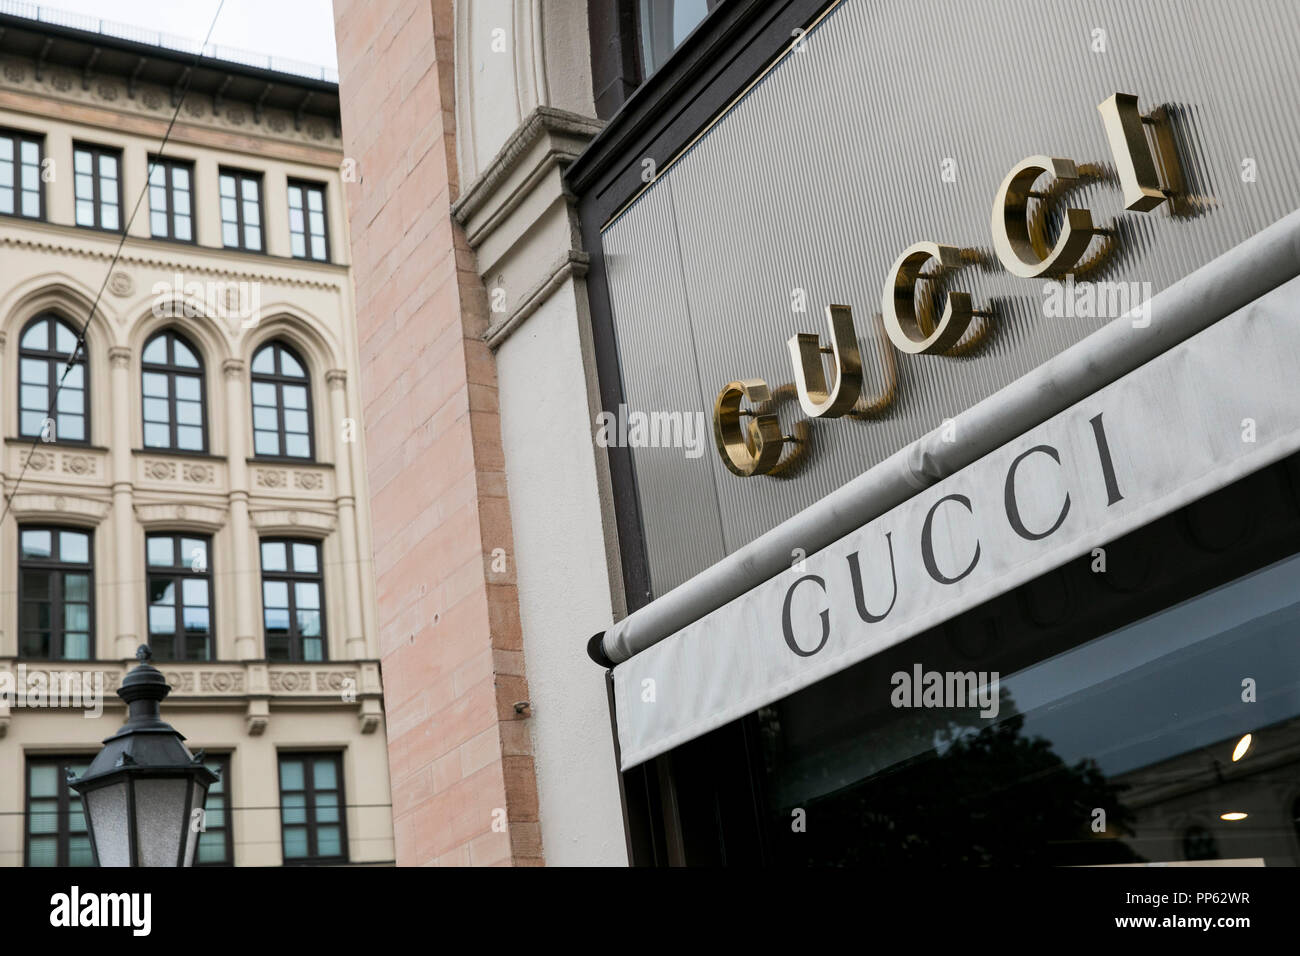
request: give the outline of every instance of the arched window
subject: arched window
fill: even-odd
[[[252,395],[255,457],[314,458],[309,384],[304,363],[289,347],[277,341],[263,347],[255,354],[251,366]]]
[[[148,448],[202,452],[207,451],[206,413],[204,402],[204,381],[203,368],[197,352],[185,339],[171,330],[158,333],[147,342],[142,355],[143,429],[144,446]]]
[[[89,414],[86,401],[88,377],[84,349],[79,349],[76,328],[57,316],[47,314],[36,318],[24,328],[20,342],[19,396],[20,434],[24,436],[39,436],[50,441],[86,443],[89,439]],[[64,379],[64,371],[75,352],[75,360]]]

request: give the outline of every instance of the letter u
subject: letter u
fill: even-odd
[[[862,575],[859,560],[859,553],[855,551],[847,556],[857,610],[860,617],[865,623],[876,623],[885,619],[895,605],[897,597],[897,583],[895,563],[892,547],[892,532],[887,532],[886,537],[890,557],[892,596],[888,607],[879,615],[872,614],[866,607]]]

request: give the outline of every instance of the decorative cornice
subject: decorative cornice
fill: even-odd
[[[453,217],[463,226],[494,197],[506,178],[514,171],[536,142],[547,136],[573,137],[585,144],[604,128],[604,121],[548,106],[538,106],[512,134],[483,172],[450,207]],[[570,163],[582,152],[581,146],[557,142],[547,154],[545,166]]]
[[[153,83],[133,82],[130,78],[91,74],[85,77],[65,65],[46,65],[44,70],[37,70],[32,60],[9,53],[0,59],[0,85],[15,91],[58,103],[111,110],[125,115],[168,122],[175,107],[170,89]],[[216,103],[213,97],[192,90],[179,113],[178,121],[224,133],[321,149],[342,149],[341,137],[337,136],[337,120],[314,114],[304,122],[299,122],[292,111],[281,107],[264,109],[255,103],[236,101]]]
[[[509,315],[500,321],[489,326],[483,337],[488,346],[495,350],[562,284],[572,278],[582,278],[587,274],[591,257],[583,251],[570,249],[565,251],[553,266],[545,279],[524,295],[521,304]]]
[[[124,252],[118,259],[120,263],[164,270],[216,276],[232,276],[245,281],[257,281],[291,287],[322,289],[338,293],[343,289],[340,283],[233,268],[220,268],[203,264],[201,260],[189,262]],[[26,247],[38,251],[109,262],[115,256],[110,249],[99,250],[37,239],[24,235],[6,233],[0,236],[0,246]],[[74,227],[31,220],[14,220],[1,223],[5,227],[60,233],[73,231]],[[194,252],[205,258],[210,256],[246,259],[253,254],[233,253],[216,247],[196,246]],[[285,268],[302,268],[303,261],[285,259]],[[127,249],[133,244],[133,239],[141,243],[150,243],[155,241],[128,236]],[[346,270],[346,266],[334,263],[334,268]]]
[[[250,519],[254,527],[261,532],[292,534],[323,537],[334,531],[335,519],[333,515],[299,509],[278,509],[250,512]]]
[[[186,526],[209,531],[217,531],[225,525],[228,512],[222,508],[186,503],[168,503],[166,504],[135,505],[134,509],[141,525],[145,527],[172,526]]]
[[[67,520],[87,526],[97,525],[106,517],[110,509],[110,503],[103,500],[67,494],[18,494],[11,499],[10,510],[16,520],[43,519]]]

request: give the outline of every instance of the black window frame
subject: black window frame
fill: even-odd
[[[317,663],[329,661],[329,635],[326,611],[326,595],[322,547],[319,539],[299,537],[270,536],[259,538],[258,549],[261,588],[259,593],[262,609],[263,646],[267,661],[301,663]],[[266,620],[265,584],[269,581],[286,582],[288,594],[288,657],[272,656]],[[308,660],[303,654],[303,638],[297,620],[298,606],[295,586],[298,582],[317,584],[320,608],[304,610],[317,610],[320,621],[321,658]],[[295,545],[311,545],[316,552],[316,570],[312,572],[296,570],[292,552]],[[267,570],[263,561],[264,545],[280,544],[285,547],[286,567],[284,571]]]
[[[27,754],[24,764],[23,857],[23,866],[28,867],[34,866],[31,861],[32,769],[36,766],[54,766],[57,783],[57,817],[55,834],[57,842],[55,867],[70,867],[70,846],[72,835],[70,824],[73,801],[81,805],[82,818],[87,827],[86,836],[91,848],[92,866],[98,866],[89,832],[89,821],[81,796],[70,788],[67,781],[67,770],[74,767],[79,768],[79,776],[93,759],[94,754]],[[52,834],[34,834],[38,836],[48,836]]]
[[[95,543],[93,530],[85,527],[39,523],[20,523],[17,528],[18,588],[18,657],[25,660],[68,661],[87,661],[96,659],[96,612],[94,571],[95,563]],[[36,600],[26,596],[25,574],[32,571],[52,573],[49,597],[50,611],[48,655],[28,654],[25,647],[25,634],[33,629],[23,626],[23,609],[29,601]],[[86,574],[87,580],[87,657],[66,657],[64,645],[66,633],[65,575],[69,573]],[[60,532],[73,532],[86,535],[88,560],[85,564],[62,561]],[[22,538],[24,533],[45,531],[51,533],[52,558],[33,558],[24,556]]]
[[[220,217],[223,248],[263,255],[267,254],[267,236],[265,216],[265,191],[263,174],[255,171],[223,166],[218,168],[218,213]],[[246,201],[245,189],[246,183],[252,181],[257,187],[258,231],[259,247],[251,247],[246,242],[246,225],[244,210]],[[235,196],[236,218],[233,222],[227,219],[223,207],[225,197],[221,191],[222,180],[228,177],[232,178],[235,186]],[[238,244],[232,246],[226,242],[225,227],[230,224],[236,225]]]
[[[91,371],[84,340],[79,337],[79,330],[73,322],[56,312],[41,312],[22,325],[19,336],[17,387],[18,434],[22,438],[37,438],[41,432],[24,431],[23,416],[24,411],[35,411],[24,406],[22,396],[22,363],[24,359],[45,362],[47,370],[46,386],[51,405],[42,410],[42,419],[53,417],[55,424],[54,440],[48,444],[87,446],[91,443],[91,411],[89,399],[91,380]],[[62,438],[58,425],[57,392],[70,356],[62,354],[55,346],[59,324],[69,330],[78,339],[72,363],[82,367],[82,416],[84,424],[83,439]],[[29,331],[40,322],[48,322],[47,340],[50,344],[46,350],[28,348],[22,344]]]
[[[73,222],[78,228],[95,230],[120,235],[125,231],[126,219],[124,206],[123,167],[123,151],[117,148],[79,141],[73,141]],[[88,153],[91,158],[92,198],[93,224],[88,225],[78,222],[76,213],[77,203],[87,201],[76,194],[76,176],[86,174],[77,172],[76,163],[78,153]],[[116,163],[117,169],[115,202],[118,214],[118,225],[115,229],[103,226],[104,190],[100,163],[101,157],[111,157]]]
[[[151,451],[190,454],[205,454],[209,452],[208,406],[206,394],[206,368],[201,350],[196,347],[191,339],[171,327],[167,327],[150,336],[141,351],[141,446]],[[201,420],[200,424],[202,443],[199,449],[183,448],[178,442],[178,422],[176,380],[178,376],[198,379],[199,385]],[[145,401],[157,397],[144,394],[144,377],[146,373],[163,375],[167,377],[168,389],[167,401],[169,420],[169,445],[149,445],[147,435],[147,425],[161,423],[148,421],[145,417]],[[149,347],[160,337],[165,339],[166,359],[164,363],[149,362],[144,357]],[[199,362],[197,369],[177,364],[175,360],[175,344],[178,340]]]
[[[347,808],[343,770],[343,750],[311,751],[284,750],[277,752],[276,766],[280,813],[282,861],[285,866],[295,866],[333,864],[348,864],[349,852],[346,812]],[[327,821],[323,823],[316,819],[317,808],[315,798],[317,792],[336,792],[341,854],[322,857],[318,852],[318,829],[322,826],[335,825]],[[306,828],[309,854],[304,857],[288,857],[284,836],[288,827],[301,827]],[[327,758],[333,761],[337,786],[332,790],[319,791],[316,787],[314,761]],[[300,824],[285,824],[285,795],[303,793],[307,822]],[[282,768],[285,761],[300,760],[303,765],[304,789],[286,791],[283,786]]]
[[[308,180],[290,178],[287,183],[286,201],[289,212],[290,238],[290,251],[293,258],[310,261],[331,263],[332,259],[328,213],[328,189],[327,184]],[[314,234],[310,229],[309,206],[308,194],[314,192],[320,195],[323,229],[321,236],[324,246],[324,257],[319,257],[311,254],[311,247]],[[292,196],[295,189],[300,191],[302,204],[300,208],[304,216],[303,223],[304,229],[300,232],[294,230],[292,222],[293,205]],[[292,244],[295,236],[302,236],[304,244],[304,254],[300,256],[292,252]]]
[[[316,461],[315,430],[311,374],[309,366],[295,349],[280,339],[274,339],[261,345],[254,351],[249,365],[250,379],[250,409],[253,458],[257,460],[300,463]],[[287,385],[304,387],[306,395],[308,455],[304,457],[286,454],[288,433],[285,426],[285,416],[284,387]],[[268,406],[256,404],[255,397],[257,383],[275,386],[277,423],[276,430],[279,453],[272,455],[260,453],[257,449],[257,432],[270,430],[257,428],[255,408]],[[274,371],[270,373],[252,371],[257,359],[266,349],[274,349]],[[303,378],[283,373],[281,356],[285,351],[304,371]]]
[[[0,216],[36,221],[46,221],[46,203],[43,174],[45,157],[44,145],[45,135],[24,130],[5,127],[0,129],[0,138],[11,141],[13,150],[14,182],[12,188],[14,196],[14,211],[10,213],[0,212]],[[22,167],[29,164],[22,163],[21,151],[24,143],[35,144],[37,151],[37,179],[38,215],[29,216],[22,212],[22,193],[31,191],[22,188]]]
[[[210,535],[180,531],[150,531],[145,536],[146,593],[146,634],[150,648],[157,660],[181,662],[210,661],[215,659],[215,599],[212,566],[212,540]],[[204,643],[205,654],[201,656],[187,656],[191,639],[184,629],[183,612],[186,606],[183,599],[184,580],[203,579],[207,585],[208,605],[208,628]],[[152,594],[155,581],[170,581],[174,586],[174,628],[170,635],[170,648],[154,642],[155,636],[152,630]],[[170,539],[172,546],[172,565],[166,566],[153,564],[149,557],[150,541]],[[194,571],[192,561],[187,561],[181,553],[183,540],[201,541],[204,547],[205,563],[203,570]],[[159,639],[169,635],[158,634]]]
[[[199,846],[196,850],[193,866],[200,867],[231,867],[235,865],[233,832],[232,795],[230,780],[232,753],[206,754],[203,764],[218,774],[218,781],[212,784],[205,799],[204,828],[199,837],[200,841]],[[226,859],[220,860],[203,861],[199,858],[203,848],[203,841],[210,833],[220,833]],[[209,824],[208,814],[214,794],[220,796],[224,800],[222,825],[213,827]],[[213,790],[219,786],[220,791]]]
[[[150,214],[150,234],[152,238],[184,243],[192,245],[197,245],[197,205],[195,201],[195,165],[192,161],[150,155],[148,171],[149,210]],[[175,195],[178,190],[175,185],[175,173],[177,169],[185,170],[189,179],[189,186],[187,190],[189,201],[190,238],[186,239],[176,236],[176,222]],[[166,233],[161,235],[154,230],[153,216],[160,211],[164,215],[167,227]],[[161,189],[165,205],[165,209],[159,210],[154,207],[155,189]],[[164,183],[160,186],[155,185],[151,180],[156,169],[163,169]]]

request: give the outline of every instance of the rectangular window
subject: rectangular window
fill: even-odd
[[[149,642],[156,656],[164,660],[211,660],[212,614],[211,573],[208,561],[209,538],[177,534],[147,535]]]
[[[193,175],[192,163],[151,157],[149,177],[150,223],[152,237],[189,242],[194,242],[192,191]]]
[[[279,758],[280,792],[283,855],[285,863],[347,862],[347,852],[341,753],[282,753]]]
[[[122,200],[119,150],[76,143],[74,147],[74,170],[75,221],[78,226],[120,232]]]
[[[36,219],[43,219],[43,199],[41,173],[42,153],[42,138],[28,133],[0,130],[0,214]]]
[[[326,659],[326,635],[323,605],[323,578],[321,570],[319,543],[312,541],[282,539],[261,541],[262,580],[266,655],[269,660],[321,661]]]
[[[294,257],[328,261],[329,257],[326,221],[325,189],[323,185],[291,180],[288,187],[291,250]]]
[[[53,660],[90,660],[94,654],[92,539],[91,532],[65,528],[24,526],[20,530],[19,581],[19,652],[22,657]]]
[[[81,797],[67,785],[67,776],[69,771],[81,776],[90,764],[91,756],[29,758],[27,765],[27,784],[25,865],[34,867],[75,866],[94,866],[94,858]]]
[[[204,760],[204,766],[218,774],[218,779],[209,788],[204,806],[203,829],[200,836],[195,865],[204,866],[232,866],[234,862],[232,821],[230,811],[229,795],[232,791],[229,778],[231,758],[229,754],[211,756]]]
[[[219,179],[219,185],[223,243],[224,247],[259,252],[263,251],[261,204],[261,177],[256,174],[226,169],[221,169]]]

